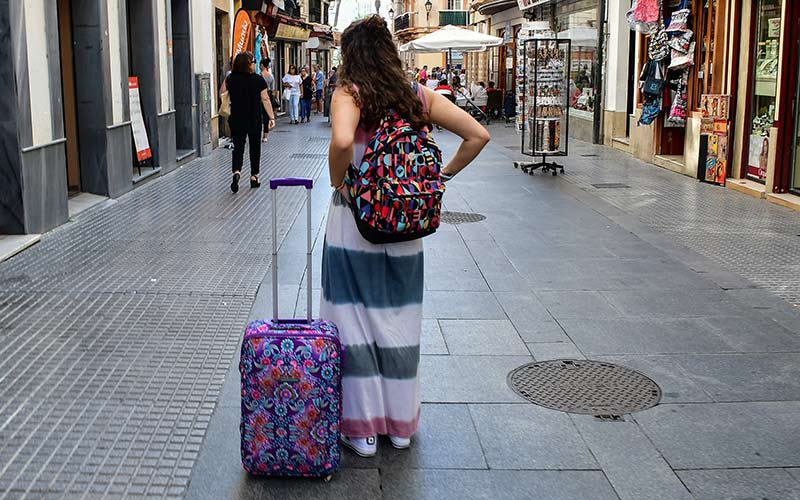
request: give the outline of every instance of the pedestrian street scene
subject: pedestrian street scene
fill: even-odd
[[[800,7],[787,0],[449,0],[0,0],[0,84],[7,96],[0,104],[0,500],[145,499],[568,500],[800,500],[800,132],[798,50]]]

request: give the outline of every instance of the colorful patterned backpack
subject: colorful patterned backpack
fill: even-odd
[[[350,166],[346,181],[349,189],[350,203],[359,232],[368,241],[375,244],[392,243],[417,239],[433,233],[439,228],[442,197],[445,191],[445,186],[441,179],[442,155],[427,126],[418,131],[404,118],[392,110],[381,122],[376,133],[368,144],[360,164]],[[414,83],[415,92],[423,98],[420,87]]]

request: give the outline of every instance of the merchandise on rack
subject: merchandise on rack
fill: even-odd
[[[567,39],[533,37],[519,40],[517,46],[522,48],[517,58],[523,62],[517,76],[519,105],[518,126],[522,134],[521,147],[523,154],[543,158],[539,163],[514,163],[528,174],[539,167],[556,175],[559,169],[563,174],[563,167],[552,161],[548,162],[547,157],[567,156],[570,94],[570,67],[571,41]]]

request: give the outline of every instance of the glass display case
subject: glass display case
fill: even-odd
[[[568,155],[569,129],[570,82],[569,74],[570,68],[571,42],[567,39],[545,38],[533,38],[519,42],[523,53],[523,69],[517,80],[520,108],[519,127],[521,131],[521,152],[525,155],[542,158],[537,162],[516,162],[515,166],[529,173],[541,167],[543,172],[551,171],[553,175],[564,171],[563,166],[548,160],[548,158]]]

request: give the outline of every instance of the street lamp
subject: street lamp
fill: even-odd
[[[388,13],[390,20],[394,18],[394,16],[395,12],[394,12],[393,8],[390,8],[388,12]]]
[[[430,15],[433,5],[430,0],[427,0],[425,4],[424,5],[426,12],[428,22],[430,18]]]
[[[375,4],[376,14],[379,14],[380,8],[381,3],[380,0],[375,0]]]

